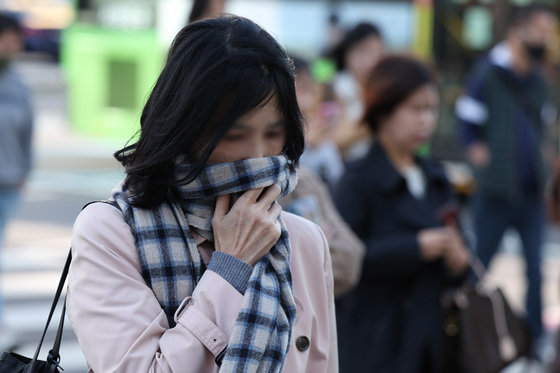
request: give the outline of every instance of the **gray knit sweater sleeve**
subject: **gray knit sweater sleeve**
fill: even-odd
[[[249,279],[254,268],[249,264],[227,253],[215,251],[212,255],[211,259],[208,265],[208,269],[215,272],[227,281],[237,290],[242,294],[244,294],[248,284]]]

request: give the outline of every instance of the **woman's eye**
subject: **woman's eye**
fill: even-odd
[[[268,138],[279,138],[284,136],[284,132],[282,131],[277,131],[273,132],[269,132],[267,135]]]
[[[239,141],[243,139],[243,135],[239,134],[226,134],[223,138],[224,140],[229,141]]]

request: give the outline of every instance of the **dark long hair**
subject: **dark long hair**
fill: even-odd
[[[365,93],[365,111],[364,120],[373,132],[377,132],[380,120],[392,114],[394,110],[418,89],[427,84],[436,84],[434,75],[429,67],[422,62],[410,56],[398,55],[389,55],[382,58],[374,68],[370,76]]]
[[[217,143],[239,117],[251,110],[264,104],[274,95],[278,98],[279,108],[285,120],[287,139],[283,152],[295,167],[304,148],[304,139],[301,114],[296,101],[293,66],[285,52],[269,34],[250,20],[234,15],[195,22],[183,28],[172,43],[165,66],[148,99],[141,116],[141,134],[137,142],[116,152],[115,157],[126,167],[125,187],[132,192],[132,203],[139,207],[155,207],[163,201],[169,192],[173,192],[177,184],[191,181],[200,173]],[[174,165],[179,157],[193,166],[183,180],[174,180]]]
[[[335,46],[333,48],[329,55],[334,61],[338,71],[346,70],[345,61],[348,51],[356,45],[370,37],[375,37],[382,39],[381,33],[378,27],[372,23],[362,22],[356,25],[348,31],[346,33],[340,42]]]

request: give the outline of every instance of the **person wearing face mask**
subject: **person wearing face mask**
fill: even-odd
[[[545,225],[543,207],[543,196],[545,180],[545,165],[540,151],[543,145],[545,124],[553,122],[555,110],[549,101],[546,83],[540,71],[540,66],[545,57],[547,46],[553,36],[557,23],[557,17],[546,6],[532,5],[519,10],[508,30],[505,40],[497,44],[474,68],[463,95],[457,100],[455,107],[468,160],[474,168],[477,184],[477,190],[473,199],[473,215],[476,238],[476,251],[484,265],[488,266],[498,247],[505,229],[515,228],[520,236],[525,259],[528,284],[526,299],[526,309],[533,336],[537,342],[542,334],[541,265],[541,249]]]

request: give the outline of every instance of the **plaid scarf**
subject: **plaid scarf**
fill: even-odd
[[[212,165],[208,165],[195,180],[179,187],[180,201],[168,200],[155,209],[148,210],[134,207],[128,202],[127,193],[121,188],[112,195],[135,236],[143,277],[153,291],[168,319],[170,326],[175,326],[174,314],[184,298],[191,295],[205,268],[190,230],[192,229],[209,240],[213,240],[211,221],[215,207],[216,195],[232,194],[234,199],[245,191],[277,184],[281,187],[283,196],[293,191],[296,180],[295,172],[291,171],[286,156],[273,156]],[[244,296],[243,302],[225,352],[220,372],[278,372],[282,370],[290,342],[296,311],[290,272],[290,248],[288,234],[280,217],[281,236],[271,250],[255,265]],[[177,165],[176,177],[181,178],[187,165]]]

